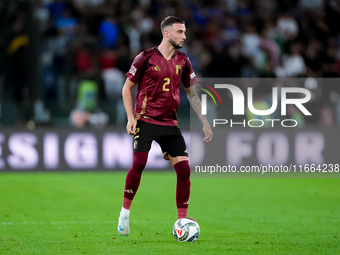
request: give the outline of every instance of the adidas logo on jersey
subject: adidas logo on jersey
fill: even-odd
[[[153,66],[152,70],[158,71],[162,71],[161,70],[158,65],[154,67]]]

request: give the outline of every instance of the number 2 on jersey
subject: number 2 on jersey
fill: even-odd
[[[163,91],[169,91],[169,88],[166,88],[166,84],[167,86],[170,82],[170,78],[164,78],[165,83],[163,85]]]

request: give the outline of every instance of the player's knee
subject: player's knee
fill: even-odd
[[[177,177],[178,179],[185,180],[189,180],[190,178],[190,167],[188,161],[183,161],[181,162],[180,162],[174,166],[176,171]]]
[[[140,161],[136,161],[138,162],[134,162],[133,165],[135,168],[141,171],[144,170],[145,166],[146,166],[146,162],[142,161],[144,162]]]
[[[133,154],[133,165],[139,169],[144,169],[146,165],[148,156],[148,153],[146,152],[137,152]]]
[[[187,170],[179,171],[178,170],[177,177],[180,179],[185,180],[189,180],[190,178],[190,168],[189,170],[185,169]]]

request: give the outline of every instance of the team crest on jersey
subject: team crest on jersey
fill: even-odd
[[[181,65],[176,65],[176,74],[180,74],[181,70]]]
[[[133,75],[134,76],[137,70],[136,67],[135,67],[132,65],[129,71],[129,73]]]

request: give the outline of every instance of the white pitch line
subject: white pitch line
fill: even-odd
[[[32,224],[30,225],[43,224],[49,224],[53,225],[64,224],[115,224],[118,222],[116,221],[47,221],[45,222],[0,222],[0,225],[25,225]],[[151,221],[130,221],[133,223],[151,223]],[[174,223],[171,221],[157,221],[157,223],[161,223],[165,224],[170,223]]]
[[[48,221],[44,222],[1,222],[0,225],[2,224],[3,225],[21,224],[23,225],[28,224],[94,224],[103,224],[107,223],[110,224],[115,222],[113,221]]]

